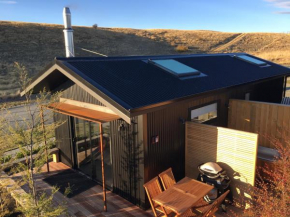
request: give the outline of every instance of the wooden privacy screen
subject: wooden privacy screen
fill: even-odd
[[[271,140],[276,139],[280,139],[280,141],[285,141],[289,140],[290,122],[290,106],[286,105],[270,103],[250,101],[240,100],[230,100],[229,108],[228,121],[228,127],[230,128],[244,131],[257,133],[259,136],[259,145],[270,148],[275,148]]]
[[[226,170],[231,180],[231,188],[234,198],[237,202],[245,204],[252,186],[254,185],[257,153],[257,146],[258,136],[257,134],[224,128],[190,122],[186,122],[186,138],[185,161],[186,168],[185,169],[186,176],[193,178],[197,178],[199,172],[197,168],[200,164],[208,162],[217,162],[220,166]]]

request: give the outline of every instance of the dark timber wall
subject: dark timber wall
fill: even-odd
[[[98,105],[104,106],[104,105],[92,96],[70,80],[67,81],[67,82],[57,89],[62,91],[62,93],[61,97],[78,101],[90,103]]]
[[[192,99],[170,105],[169,107],[144,115],[147,120],[147,128],[143,131],[147,134],[144,150],[144,160],[145,158],[144,167],[145,168],[144,181],[146,182],[154,177],[159,173],[172,166],[173,172],[177,179],[181,179],[185,174],[185,148],[185,126],[182,122],[189,119],[189,109],[196,107],[200,107],[208,103],[218,102],[218,117],[214,125],[226,127],[227,125],[228,113],[229,99],[245,99],[245,94],[249,92],[251,95],[250,100],[255,100],[259,101],[269,99],[270,102],[280,102],[282,97],[283,89],[283,78],[277,79],[261,83],[240,86],[238,87],[226,89],[222,91],[217,91],[213,93],[204,94],[199,97],[193,97]],[[154,144],[150,143],[153,136],[159,136],[159,142]]]
[[[57,146],[60,150],[60,161],[67,165],[71,167],[73,166],[73,160],[72,145],[72,141],[70,129],[70,121],[68,116],[59,113],[55,113],[54,116],[54,120],[57,121],[64,122],[63,124],[58,127],[55,131],[56,140]]]
[[[255,86],[254,87],[255,92],[253,95],[253,99],[250,100],[269,102],[276,103],[281,103],[282,97],[284,90],[284,77],[276,79],[267,81],[268,82],[263,82]]]
[[[143,188],[144,180],[144,153],[143,149],[142,126],[142,120],[139,116],[132,119],[132,124],[130,125],[122,120],[111,121],[111,137],[113,165],[114,188],[113,186],[114,192],[120,195],[133,203],[143,207],[145,206],[145,193]]]
[[[144,180],[144,172],[143,131],[142,118],[138,117],[132,118],[132,124],[130,125],[121,119],[111,122],[111,146],[113,181],[113,191],[133,203],[143,207],[145,206],[145,193],[143,188]],[[73,165],[73,160],[71,147],[70,122],[68,121],[57,129],[56,130],[56,138],[58,142],[58,147],[60,148],[61,158],[62,162],[72,167]],[[104,105],[97,100],[81,88],[69,80],[65,84],[58,88],[58,90],[62,90],[62,97],[75,100],[100,105]],[[60,120],[69,120],[68,116],[56,113],[55,115],[55,119]]]

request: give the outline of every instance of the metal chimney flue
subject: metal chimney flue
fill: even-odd
[[[71,23],[71,16],[70,9],[67,7],[66,6],[63,10],[63,14],[64,26],[65,29],[63,30],[64,34],[65,43],[66,57],[74,57],[74,50],[73,35],[73,31]]]

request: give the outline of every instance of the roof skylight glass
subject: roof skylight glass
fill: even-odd
[[[259,66],[263,66],[267,65],[267,63],[252,57],[245,55],[236,55],[238,56],[234,56],[237,58],[245,61]]]
[[[179,62],[175,60],[171,59],[167,59],[165,60],[150,60],[153,64],[173,74],[178,77],[193,76],[202,74],[199,71],[186,65]]]

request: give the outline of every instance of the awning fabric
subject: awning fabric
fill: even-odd
[[[103,123],[115,120],[120,118],[118,115],[104,112],[86,108],[61,102],[63,103],[52,103],[48,105],[46,105],[47,108],[52,110],[56,112],[71,116],[90,121],[95,122]]]

